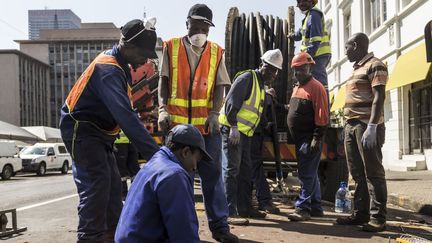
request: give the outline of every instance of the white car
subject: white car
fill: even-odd
[[[21,170],[22,166],[21,159],[17,157],[18,149],[17,145],[12,141],[0,141],[0,176],[3,180],[7,180],[9,179],[16,174],[16,172]]]
[[[36,143],[35,145],[27,147],[22,150],[19,155],[22,160],[22,166],[24,172],[36,172],[37,175],[45,175],[47,171],[61,171],[62,174],[67,174],[72,161],[71,157],[67,151],[63,143]]]

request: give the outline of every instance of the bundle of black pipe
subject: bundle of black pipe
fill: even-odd
[[[278,103],[283,104],[287,103],[291,94],[293,85],[289,65],[294,49],[288,38],[289,28],[287,19],[284,19],[270,15],[262,16],[259,12],[255,13],[250,13],[247,17],[245,13],[239,14],[236,7],[230,9],[227,20],[226,33],[226,62],[229,74],[232,80],[237,72],[249,69],[257,69],[261,62],[260,58],[267,50],[280,49],[284,56],[283,70],[279,72],[278,77],[271,86],[276,90]],[[286,121],[286,112],[282,108],[277,114],[278,128],[283,129],[287,128]]]

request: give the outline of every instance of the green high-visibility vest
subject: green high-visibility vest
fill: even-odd
[[[240,132],[249,137],[252,137],[257,126],[259,124],[261,115],[263,110],[263,106],[265,94],[265,90],[260,87],[257,75],[254,70],[246,70],[236,74],[235,79],[240,75],[247,72],[251,72],[253,76],[253,83],[251,92],[249,97],[243,104],[241,108],[237,114],[237,125]],[[231,126],[228,122],[227,117],[225,113],[225,105],[221,108],[221,113],[219,117],[219,121],[221,125]]]
[[[320,44],[316,52],[314,57],[315,57],[326,54],[331,54],[331,50],[329,36],[327,30],[326,23],[325,25],[324,14],[316,7],[314,7],[310,10],[309,10],[303,21],[302,30],[301,28],[302,40],[302,44],[300,50],[303,51],[307,51],[308,45],[312,42],[320,41]],[[307,21],[310,16],[310,11],[316,11],[320,13],[322,18],[322,22],[324,33],[323,31],[323,36],[314,36],[310,38],[306,38]]]
[[[127,136],[122,132],[120,134],[120,138],[117,138],[114,143],[117,144],[131,143],[130,142]]]

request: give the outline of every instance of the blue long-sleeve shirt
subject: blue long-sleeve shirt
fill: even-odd
[[[302,21],[302,25],[303,27],[304,21],[308,21],[306,23],[306,29],[305,34],[306,38],[310,38],[318,36],[323,36],[324,32],[324,28],[322,18],[322,13],[319,12],[313,9],[311,9],[306,15],[304,19]],[[315,42],[310,42],[307,48],[307,53],[314,57],[316,52],[318,49],[321,41],[313,41]],[[301,34],[302,27],[298,29],[293,37],[294,41],[298,41],[302,40],[302,32]]]
[[[152,158],[139,172],[134,180],[128,193],[127,198],[120,217],[115,236],[115,241],[119,243],[124,243],[144,242],[148,243],[157,242],[165,242],[192,243],[199,242],[198,227],[198,221],[194,207],[193,184],[193,178],[183,168],[173,153],[166,147],[162,147]]]
[[[128,65],[122,56],[117,46],[114,46],[113,49],[106,51],[105,54],[114,56],[123,70],[115,66],[106,64],[96,64],[94,71],[86,87],[80,97],[73,111],[70,114],[66,104],[61,109],[60,128],[63,140],[71,141],[73,137],[75,122],[71,116],[80,121],[89,121],[102,129],[110,131],[118,125],[145,158],[149,159],[159,148],[133,110],[127,92],[127,86],[131,79],[130,70]],[[78,127],[75,140],[83,139],[88,136],[97,136],[107,140],[115,139],[104,134],[94,126],[85,122],[81,122]]]

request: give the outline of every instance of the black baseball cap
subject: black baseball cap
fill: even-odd
[[[212,20],[213,16],[212,11],[207,5],[203,4],[194,4],[190,9],[187,18],[189,18],[203,21],[209,25],[214,27],[215,26],[212,22]]]
[[[154,29],[146,29],[143,20],[135,19],[128,22],[120,28],[121,30],[122,38],[124,42],[130,43],[140,48],[143,52],[145,57],[152,59],[154,59],[158,57],[155,50],[157,39],[157,35]]]
[[[172,142],[181,144],[186,145],[200,149],[202,156],[202,160],[207,161],[211,161],[213,160],[211,156],[206,151],[204,139],[201,134],[197,128],[190,124],[179,124],[181,125],[177,125],[169,131],[168,136],[171,140]]]

